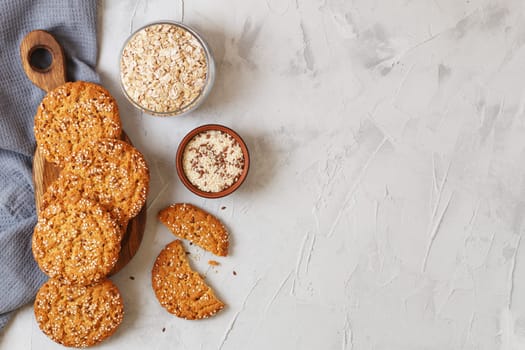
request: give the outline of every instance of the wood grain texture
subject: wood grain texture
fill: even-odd
[[[47,92],[65,83],[66,81],[66,73],[65,58],[63,50],[61,46],[51,34],[42,30],[35,30],[26,35],[20,46],[20,54],[24,70],[31,81],[38,87]],[[46,49],[51,55],[52,60],[50,66],[44,69],[37,68],[31,65],[30,56],[38,49]]]
[[[25,71],[29,79],[37,86],[46,92],[50,91],[66,82],[66,71],[64,53],[62,47],[50,33],[40,30],[36,30],[31,32],[25,37],[20,46],[21,60]],[[126,265],[136,253],[140,246],[144,233],[146,222],[146,206],[145,204],[140,213],[128,223],[127,229],[121,243],[121,250],[119,260],[110,274],[116,273]],[[34,156],[33,165],[33,178],[35,194],[35,202],[38,213],[39,211],[43,196],[50,184],[58,178],[61,169],[52,163],[46,161],[44,157],[37,148]],[[33,67],[30,62],[30,57],[33,51],[42,47],[51,53],[52,59],[51,65],[47,68],[43,70]],[[132,144],[132,142],[123,131],[122,140]]]

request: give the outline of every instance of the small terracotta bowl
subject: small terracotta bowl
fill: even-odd
[[[194,129],[187,134],[180,143],[176,155],[176,166],[178,175],[183,184],[192,192],[197,195],[206,198],[220,198],[229,195],[239,188],[247,176],[250,164],[250,159],[248,149],[244,141],[236,132],[229,128],[221,125],[213,124],[207,124]],[[244,160],[244,167],[237,181],[235,182],[229,187],[219,192],[207,192],[201,190],[191,183],[184,172],[183,163],[183,154],[188,143],[197,135],[207,131],[221,131],[231,136],[239,144],[243,154]]]

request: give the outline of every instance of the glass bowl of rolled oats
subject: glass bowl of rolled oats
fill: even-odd
[[[122,49],[120,57],[120,77],[122,90],[129,101],[136,107],[148,114],[159,116],[179,116],[195,109],[203,102],[209,93],[213,84],[215,76],[215,68],[213,56],[209,47],[201,35],[191,28],[181,23],[168,21],[150,23],[136,31],[127,39]]]
[[[250,159],[247,147],[244,141],[235,131],[222,125],[208,124],[199,127],[189,132],[180,143],[177,152],[176,159],[177,173],[184,185],[192,192],[202,197],[209,198],[219,198],[233,193],[244,181],[248,173],[250,163]]]

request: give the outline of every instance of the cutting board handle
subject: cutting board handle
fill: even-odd
[[[20,45],[20,54],[24,70],[30,80],[38,87],[47,92],[65,83],[66,81],[66,71],[64,51],[56,39],[50,33],[43,30],[35,30],[26,35]],[[47,60],[38,60],[38,58],[47,57],[51,62],[44,62]]]

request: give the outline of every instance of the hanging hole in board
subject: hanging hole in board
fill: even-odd
[[[29,62],[31,67],[35,70],[40,72],[44,72],[48,71],[51,67],[53,62],[53,56],[49,48],[41,46],[43,47],[36,47],[29,52]]]

